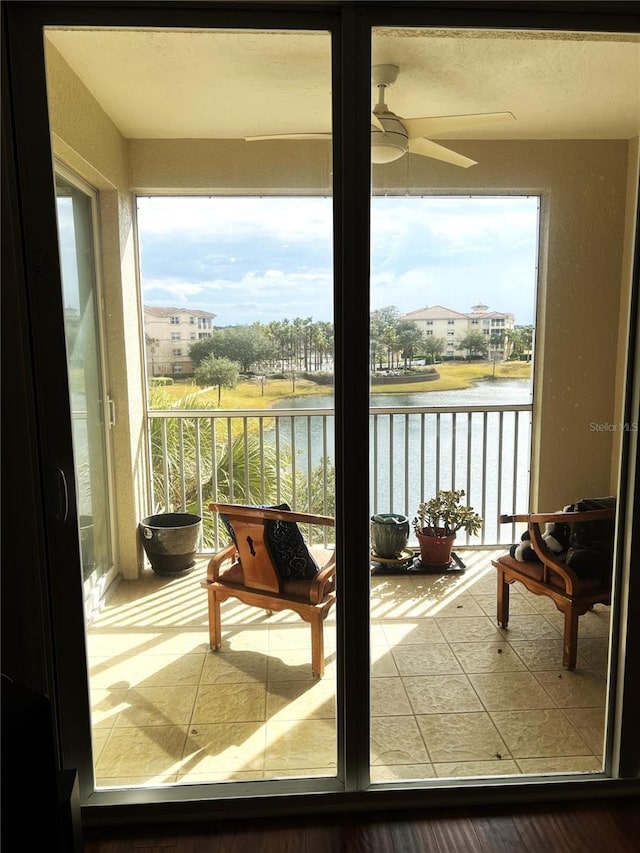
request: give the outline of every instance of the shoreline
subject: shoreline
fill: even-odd
[[[310,398],[334,393],[334,385],[319,385],[307,379],[271,379],[262,385],[254,380],[243,380],[234,388],[222,388],[221,405],[217,404],[217,391],[201,389],[193,384],[179,383],[152,389],[152,396],[163,398],[163,402],[150,407],[154,409],[166,409],[191,395],[214,403],[213,408],[240,410],[247,409],[269,409],[283,399]],[[400,376],[398,382],[370,384],[371,396],[382,394],[424,393],[465,390],[484,382],[499,382],[510,379],[527,380],[531,378],[531,363],[508,362],[495,365],[495,376],[493,375],[494,365],[486,362],[472,363],[455,362],[436,365],[441,377],[427,380],[404,382]]]

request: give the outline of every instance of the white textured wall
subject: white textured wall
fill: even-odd
[[[130,144],[130,177],[132,189],[141,193],[157,190],[181,193],[210,190],[229,194],[250,193],[292,194],[296,195],[327,194],[331,193],[331,145],[324,140],[305,141],[249,142],[230,139],[211,140],[149,139],[131,139]]]
[[[126,189],[128,182],[126,148],[126,141],[100,105],[50,42],[45,39],[45,49],[49,114],[55,154],[97,189],[115,188]]]

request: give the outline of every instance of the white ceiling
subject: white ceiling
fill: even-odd
[[[330,131],[330,36],[311,32],[95,30],[48,30],[48,37],[127,138],[239,138],[250,135]],[[374,32],[373,62],[400,65],[398,81],[387,91],[387,105],[400,116],[415,117],[499,111],[512,111],[518,120],[454,134],[443,134],[439,138],[511,139],[630,138],[640,133],[640,35],[520,33],[491,31],[387,29]]]

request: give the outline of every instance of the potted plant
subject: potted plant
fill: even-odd
[[[451,560],[451,551],[457,532],[461,529],[472,535],[478,532],[483,522],[482,518],[469,506],[463,504],[464,490],[440,490],[431,500],[419,504],[413,524],[420,548],[421,561],[423,565],[448,566]]]
[[[165,512],[145,517],[139,524],[142,545],[155,573],[166,576],[179,576],[187,573],[194,568],[202,519],[199,515],[185,512]]]

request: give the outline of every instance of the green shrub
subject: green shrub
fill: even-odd
[[[334,385],[334,375],[332,372],[318,371],[310,372],[306,371],[301,374],[301,377],[306,380],[314,382],[319,385]]]
[[[414,366],[411,371],[407,372],[422,374],[432,375],[438,372],[434,366]]]

